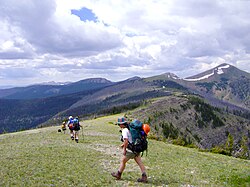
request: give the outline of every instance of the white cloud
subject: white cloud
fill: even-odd
[[[161,0],[156,1],[152,0],[130,0],[126,1],[118,0],[109,0],[105,1],[95,0],[45,0],[41,1],[21,0],[1,0],[0,5],[0,23],[2,27],[0,31],[0,86],[8,84],[12,85],[29,84],[48,81],[73,81],[93,77],[104,77],[114,81],[122,80],[136,75],[145,77],[171,71],[181,77],[187,77],[214,67],[222,63],[229,63],[243,70],[250,72],[250,48],[250,15],[249,11],[250,1],[242,0],[236,1],[216,0],[212,1],[208,0],[199,1],[195,0],[171,0],[167,1]],[[94,13],[98,21],[83,21],[77,16],[71,13],[71,9],[80,10],[85,7]]]

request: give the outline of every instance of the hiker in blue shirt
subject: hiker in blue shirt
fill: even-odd
[[[140,153],[135,153],[131,150],[128,147],[129,143],[132,143],[132,137],[130,132],[128,128],[128,125],[129,123],[126,118],[118,118],[118,122],[117,123],[120,127],[122,130],[122,137],[123,143],[121,146],[123,150],[123,154],[119,169],[118,170],[117,172],[114,172],[110,174],[118,180],[121,179],[122,172],[124,171],[127,161],[131,160],[129,159],[134,159],[140,168],[142,175],[143,176],[136,181],[141,182],[142,182],[146,183],[147,181],[146,169],[143,163],[141,158]]]

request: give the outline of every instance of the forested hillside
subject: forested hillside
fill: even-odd
[[[130,118],[137,118],[143,120],[143,122],[151,124],[152,130],[151,135],[156,139],[171,142],[175,144],[191,147],[197,147],[204,150],[211,150],[228,155],[232,155],[238,157],[250,158],[249,152],[250,146],[250,120],[234,114],[222,109],[211,106],[201,98],[196,96],[186,95],[172,96],[164,97],[147,102],[144,107],[139,108],[133,112],[128,113]]]
[[[0,128],[0,133],[12,132],[16,131],[25,130],[37,127],[39,123],[40,124],[50,119],[59,112],[64,110],[70,107],[74,103],[82,97],[82,95],[91,94],[91,92],[81,92],[81,93],[66,95],[65,96],[51,97],[40,99],[23,100],[5,99],[0,99],[0,118],[3,119]]]

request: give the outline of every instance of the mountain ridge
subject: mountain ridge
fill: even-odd
[[[20,87],[5,89],[1,89],[0,92],[0,98],[7,99],[36,99],[50,97],[58,96],[68,94],[89,90],[100,88],[111,85],[114,83],[104,78],[88,78],[90,79],[86,79],[75,82],[70,83],[61,85],[49,84],[37,84],[25,87]]]
[[[209,81],[215,80],[213,78],[219,75],[221,76],[226,75],[227,79],[230,76],[237,76],[239,73],[241,76],[245,76],[249,78],[250,78],[250,74],[239,69],[229,64],[225,63],[224,63],[220,65],[201,73],[185,78],[184,80],[189,81],[200,81],[204,80]],[[228,75],[227,71],[230,71],[230,75]]]
[[[243,108],[250,110],[250,74],[239,69],[231,65],[225,63],[216,67],[194,76],[187,78],[188,82],[180,81],[179,83],[187,87],[194,92],[203,96],[207,98],[211,98],[212,97],[220,100],[226,103],[230,103]]]

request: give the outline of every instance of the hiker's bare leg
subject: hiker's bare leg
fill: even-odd
[[[124,171],[126,164],[126,162],[130,159],[125,156],[123,156],[120,164],[119,171],[120,172],[122,173]]]
[[[70,130],[70,134],[72,141],[74,138],[74,134],[73,130]]]
[[[78,131],[75,131],[75,139],[78,139]]]
[[[138,156],[134,158],[134,159],[139,166],[141,170],[142,173],[146,173],[146,169],[142,161],[141,156]]]
[[[78,144],[78,131],[75,131],[75,140]]]

